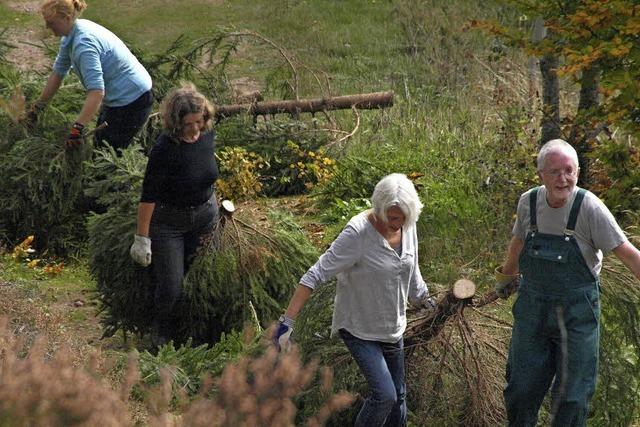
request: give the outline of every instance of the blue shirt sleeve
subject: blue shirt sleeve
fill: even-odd
[[[53,72],[58,75],[63,77],[67,75],[71,67],[71,59],[69,53],[69,47],[70,41],[68,37],[62,37],[59,50],[53,66]]]
[[[76,59],[75,63],[78,64],[79,69],[78,72],[84,85],[86,90],[104,90],[105,88],[104,78],[100,56],[97,48],[88,40],[85,42],[78,44],[74,53]]]

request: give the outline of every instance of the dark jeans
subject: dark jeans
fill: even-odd
[[[354,427],[374,427],[378,426],[403,427],[407,425],[407,417],[404,357],[403,338],[394,343],[364,340],[357,338],[344,329],[340,329],[339,333],[367,381],[371,395],[366,400],[358,415]]]
[[[182,281],[193,259],[202,239],[212,232],[218,218],[218,207],[214,193],[209,201],[197,207],[181,208],[160,204],[155,206],[150,226],[150,236],[152,243],[152,271],[156,287],[154,301],[155,307],[154,320],[153,324],[158,334],[166,338],[171,337],[174,327],[173,312],[182,294]]]
[[[133,102],[127,105],[119,107],[113,107],[103,106],[100,111],[97,121],[97,126],[106,121],[108,125],[106,128],[96,131],[94,136],[96,147],[104,147],[107,143],[116,149],[123,149],[129,146],[136,134],[141,130],[148,118],[152,108],[153,100],[152,90],[148,90]]]

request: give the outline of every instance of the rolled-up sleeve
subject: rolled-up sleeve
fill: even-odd
[[[104,76],[99,52],[98,52],[97,48],[88,42],[84,42],[77,47],[77,52],[75,52],[79,69],[79,73],[84,86],[86,90],[105,90]]]
[[[304,274],[300,280],[300,284],[313,289],[319,284],[326,282],[341,272],[347,269],[356,263],[361,255],[361,251],[362,239],[357,230],[350,224],[347,225],[327,250],[311,268]]]
[[[53,67],[53,72],[61,77],[65,77],[68,73],[71,67],[71,59],[69,54],[68,41],[63,38],[61,42],[59,51],[56,57]]]

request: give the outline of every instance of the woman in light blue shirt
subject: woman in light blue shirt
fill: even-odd
[[[336,276],[337,285],[331,333],[340,335],[367,380],[370,392],[355,422],[355,426],[405,426],[407,421],[405,396],[403,335],[407,323],[406,314],[407,302],[430,308],[434,306],[418,265],[418,245],[416,225],[422,206],[412,182],[404,174],[392,174],[385,177],[376,185],[372,198],[373,209],[365,211],[352,218],[329,248],[302,277],[284,315],[280,319],[273,341],[279,349],[289,346],[289,338],[293,329],[294,319],[307,301],[314,287]]]
[[[43,0],[40,10],[47,27],[57,36],[61,36],[60,48],[54,64],[52,72],[40,96],[27,115],[27,121],[33,124],[37,121],[37,116],[58,90],[64,78],[72,68],[87,91],[85,101],[67,139],[67,147],[74,147],[84,142],[84,127],[99,112],[97,125],[107,122],[108,126],[96,132],[95,138],[98,145],[106,142],[115,148],[126,148],[147,120],[153,103],[151,78],[146,70],[118,37],[105,28],[91,21],[78,18],[87,5],[83,0]]]

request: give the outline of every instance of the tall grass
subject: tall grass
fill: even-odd
[[[534,159],[536,148],[537,99],[532,95],[525,56],[479,34],[462,31],[467,19],[488,18],[515,23],[518,16],[502,1],[453,0],[446,2],[437,0],[263,1],[208,1],[170,2],[166,0],[130,1],[105,0],[91,3],[84,16],[107,26],[136,48],[159,53],[184,32],[189,42],[225,28],[256,30],[297,58],[301,96],[354,93],[393,89],[396,95],[394,106],[386,110],[360,112],[358,118],[350,111],[332,113],[333,120],[343,129],[353,129],[358,119],[361,125],[353,138],[333,151],[341,165],[334,179],[316,190],[313,199],[324,211],[346,206],[361,206],[379,178],[391,172],[405,172],[414,178],[426,207],[419,224],[420,260],[423,275],[435,291],[463,275],[477,281],[481,290],[492,282],[490,271],[502,261],[519,194],[535,184]],[[277,51],[255,40],[241,42],[233,52],[227,78],[249,77],[267,91],[269,97],[286,96],[287,90],[272,89],[292,82],[289,73],[281,67],[283,59]],[[618,385],[608,379],[626,370],[619,364],[604,370],[608,397]],[[412,410],[428,417],[428,410],[409,398]],[[333,225],[335,233],[347,218]],[[508,304],[497,314],[507,316]],[[3,13],[0,23],[8,21]],[[316,71],[317,81],[310,70]]]

